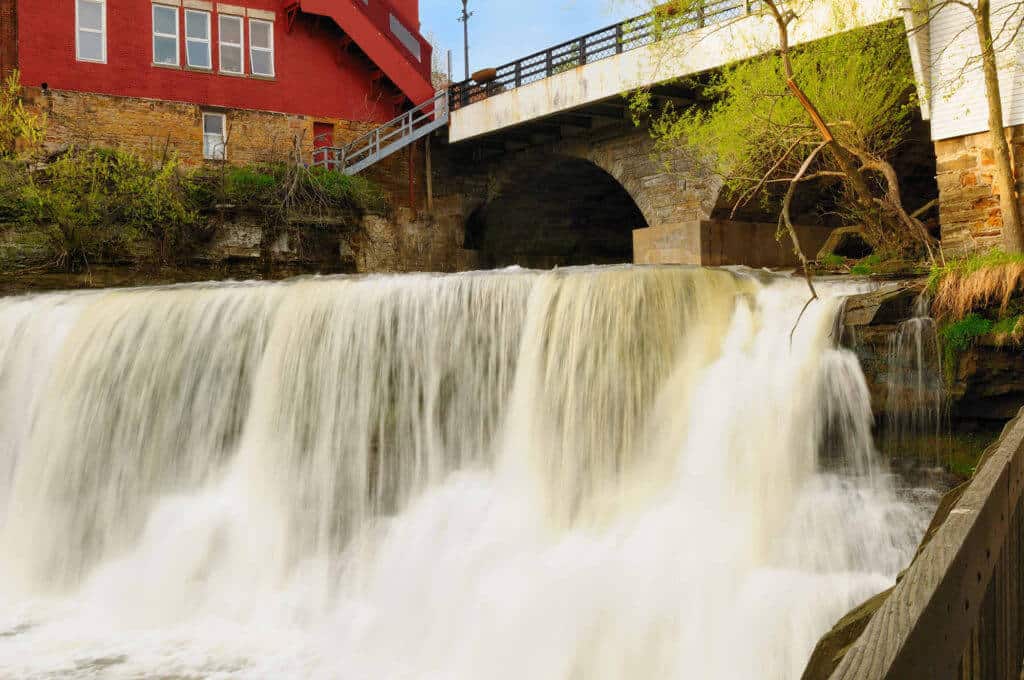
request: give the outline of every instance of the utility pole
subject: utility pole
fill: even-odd
[[[468,12],[467,10],[468,0],[462,0],[463,9],[459,21],[464,24],[464,41],[465,63],[465,80],[469,80],[470,76],[469,57],[468,23],[470,18],[474,15],[474,12]]]

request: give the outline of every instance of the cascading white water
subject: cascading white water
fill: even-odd
[[[583,680],[798,677],[816,640],[849,607],[891,584],[925,528],[929,507],[902,499],[872,448],[870,400],[856,359],[828,339],[843,288],[830,284],[791,334],[807,293],[798,283],[724,271],[678,268],[586,268],[544,273],[514,270],[486,274],[315,279],[276,284],[229,284],[0,299],[0,678],[105,677]]]
[[[915,302],[912,318],[902,321],[889,339],[887,365],[886,434],[887,444],[905,454],[911,454],[923,458],[932,458],[938,463],[942,463],[949,444],[943,441],[945,421],[945,385],[937,323],[930,315],[930,300],[924,293]]]

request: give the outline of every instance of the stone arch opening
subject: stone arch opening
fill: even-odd
[[[471,214],[466,225],[465,246],[478,251],[482,267],[501,267],[515,265],[533,268],[593,264],[629,263],[633,261],[633,230],[648,227],[647,221],[629,192],[613,177],[590,161],[562,156],[544,156],[523,161],[502,182],[498,194]]]

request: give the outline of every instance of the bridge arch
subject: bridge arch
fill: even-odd
[[[609,172],[588,159],[549,151],[518,154],[491,178],[487,199],[470,212],[465,223],[464,247],[478,251],[483,267],[519,266],[542,268],[571,265],[628,263],[633,261],[632,231],[648,227],[646,216],[627,187]]]

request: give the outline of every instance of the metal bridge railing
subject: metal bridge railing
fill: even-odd
[[[985,455],[982,464],[941,525],[832,674],[830,680],[1018,680],[1024,660],[1024,462],[1024,410]]]
[[[579,37],[497,68],[495,79],[481,84],[469,79],[451,86],[451,108],[456,109],[577,67],[604,59],[648,45],[664,38],[696,30],[754,12],[759,0],[705,0],[698,8],[688,13],[670,13],[665,10],[652,12]]]
[[[313,165],[351,175],[355,174],[448,123],[449,115],[447,92],[441,91],[428,101],[356,139],[342,147],[320,147],[313,151]]]

